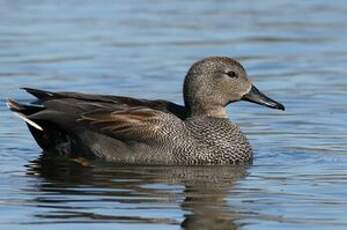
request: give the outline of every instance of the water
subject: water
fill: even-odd
[[[68,1],[1,1],[0,6],[0,179],[0,229],[57,229],[75,227],[79,229],[224,229],[347,229],[347,100],[347,69],[347,1],[341,1],[203,1]],[[136,166],[128,167],[98,162],[83,166],[75,162],[43,160],[39,149],[24,124],[10,113],[4,105],[5,97],[15,98],[27,103],[31,98],[17,88],[27,86],[56,90],[68,90],[166,99],[181,103],[181,85],[186,71],[195,60],[212,55],[233,56],[242,62],[257,87],[286,106],[286,112],[272,110],[252,104],[238,103],[229,106],[230,117],[240,125],[249,138],[255,151],[255,163],[247,168],[221,167],[164,167]]]

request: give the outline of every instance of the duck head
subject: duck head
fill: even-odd
[[[240,63],[233,59],[226,57],[208,57],[193,64],[186,75],[183,88],[184,99],[185,105],[189,112],[190,116],[206,116],[221,118],[226,118],[227,116],[225,106],[233,102],[243,100],[266,106],[274,109],[285,110],[284,106],[280,103],[266,96],[255,87],[247,77],[247,73]]]

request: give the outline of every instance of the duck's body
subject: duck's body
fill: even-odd
[[[205,59],[194,64],[188,73],[185,81],[184,90],[185,107],[163,100],[147,100],[125,97],[94,95],[65,92],[51,92],[26,88],[27,91],[39,99],[32,105],[22,105],[12,100],[8,100],[8,106],[28,123],[29,128],[38,144],[46,151],[64,155],[79,156],[91,158],[99,158],[120,163],[151,164],[233,164],[250,161],[252,157],[251,147],[237,125],[232,123],[227,117],[224,107],[231,102],[242,99],[249,100],[275,108],[284,109],[282,105],[267,98],[253,87],[248,80],[242,67],[232,59],[219,57]],[[231,72],[235,75],[241,75],[238,81],[230,80],[223,75]],[[233,93],[223,92],[231,87],[236,87]]]

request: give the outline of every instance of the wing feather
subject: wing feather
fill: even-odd
[[[171,135],[173,129],[178,130],[180,126],[184,125],[183,121],[186,117],[186,108],[168,101],[160,100],[149,100],[118,96],[98,95],[69,92],[54,92],[28,88],[23,88],[28,92],[38,98],[34,105],[40,105],[40,109],[31,113],[27,117],[34,121],[44,120],[57,125],[62,129],[66,129],[68,131],[72,131],[84,127],[109,136],[126,141],[144,141],[151,140],[151,143],[167,138]]]
[[[79,121],[97,131],[116,138],[121,139],[144,141],[149,140],[153,141],[160,140],[164,138],[168,138],[169,130],[174,128],[176,129],[183,125],[183,121],[171,114],[159,111],[144,107],[137,107],[125,110],[117,111],[102,110],[86,113],[82,115]]]

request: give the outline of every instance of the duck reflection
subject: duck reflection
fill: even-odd
[[[127,166],[101,162],[90,162],[80,159],[71,160],[52,158],[44,155],[28,165],[27,175],[43,178],[35,190],[39,189],[42,193],[35,198],[33,202],[40,207],[50,207],[39,214],[35,217],[59,222],[59,219],[77,221],[129,223],[178,224],[184,229],[237,229],[238,225],[235,222],[237,215],[228,204],[226,200],[235,183],[247,175],[247,166],[232,167],[228,166],[211,166],[207,167],[197,166],[193,167],[167,166]],[[116,211],[105,214],[99,210],[105,205],[109,208],[119,208],[126,210],[130,207],[134,210],[130,212]],[[171,214],[173,209],[178,213],[173,216],[164,212],[169,209]],[[71,203],[71,196],[76,197],[82,198]],[[94,211],[95,203],[101,205]],[[152,214],[153,209],[157,209],[156,214]],[[57,200],[57,194],[62,196]],[[86,201],[91,201],[89,207]],[[183,220],[180,218],[183,210]],[[158,215],[158,210],[162,210]],[[143,211],[147,208],[148,212]]]

